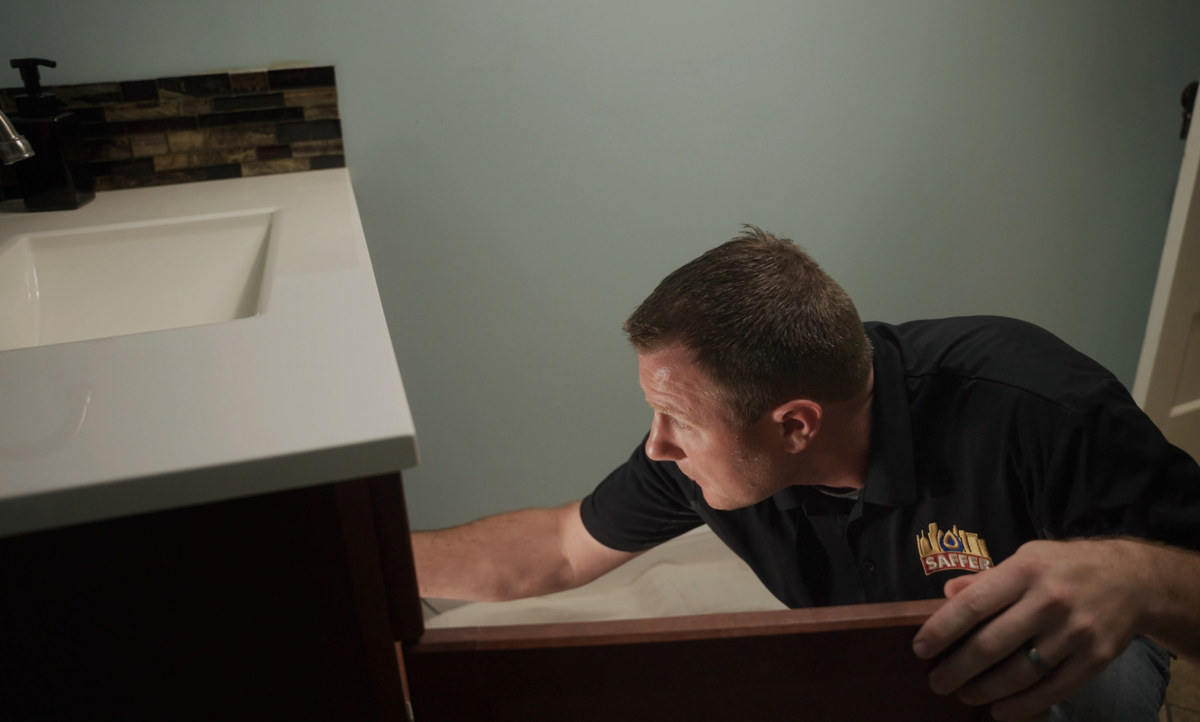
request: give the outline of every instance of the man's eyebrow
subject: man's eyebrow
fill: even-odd
[[[654,410],[669,416],[675,416],[686,419],[691,420],[690,416],[671,406],[658,403],[653,403],[647,400],[647,404]]]

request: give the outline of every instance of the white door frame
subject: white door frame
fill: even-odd
[[[1200,373],[1200,193],[1200,127],[1194,127],[1189,134],[1180,171],[1139,363],[1132,392],[1134,399],[1158,426],[1172,443],[1185,449],[1195,458],[1200,457],[1200,396],[1194,390],[1194,377]]]

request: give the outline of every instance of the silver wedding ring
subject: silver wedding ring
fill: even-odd
[[[1027,654],[1030,661],[1041,677],[1049,676],[1053,671],[1042,659],[1036,647],[1030,647]]]

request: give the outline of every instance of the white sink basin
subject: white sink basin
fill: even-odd
[[[0,351],[222,322],[258,315],[274,212],[261,210],[142,221],[135,223],[65,229],[0,239]]]

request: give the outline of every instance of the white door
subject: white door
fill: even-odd
[[[1166,238],[1143,346],[1132,393],[1135,400],[1159,427],[1170,442],[1200,460],[1200,177],[1200,122],[1194,120],[1187,142],[1168,227]]]

